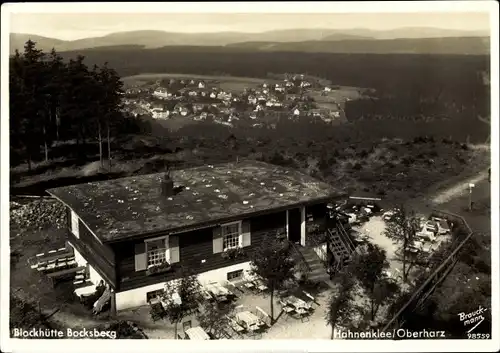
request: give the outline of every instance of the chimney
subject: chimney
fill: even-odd
[[[169,197],[174,195],[174,183],[170,175],[170,171],[167,171],[164,175],[161,181],[161,191],[163,196]]]

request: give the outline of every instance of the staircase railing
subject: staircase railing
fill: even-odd
[[[300,268],[303,273],[310,273],[311,269],[305,258],[302,253],[298,247],[294,242],[290,241],[287,242],[292,250],[292,253],[294,253],[298,259],[298,264]]]
[[[353,254],[356,250],[356,247],[345,229],[342,225],[340,221],[337,220],[335,223],[335,229],[338,233],[340,239],[339,240],[344,243],[349,252],[349,256],[347,257],[343,256],[343,257],[337,259],[337,256],[335,256],[336,262],[334,265],[332,275],[339,272],[343,268],[346,263],[350,261]],[[333,238],[334,236],[332,228],[328,228],[326,234],[327,242],[329,247],[333,242]]]
[[[351,237],[349,235],[341,223],[342,222],[337,222],[337,229],[338,229],[342,239],[346,244],[350,251],[353,252],[356,250],[356,247],[352,241]]]

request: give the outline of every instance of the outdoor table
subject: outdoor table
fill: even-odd
[[[251,282],[245,282],[244,285],[246,288],[251,289],[255,288],[255,285]]]
[[[259,280],[255,282],[255,283],[257,287],[260,291],[264,291],[268,289],[268,288],[264,283]]]
[[[192,340],[210,340],[210,338],[208,335],[201,327],[197,326],[198,327],[193,327],[185,331],[186,335]]]
[[[244,311],[236,314],[236,317],[239,322],[241,322],[245,323],[246,327],[248,328],[255,325],[259,325],[260,321],[260,320],[257,316],[252,313],[248,311]]]
[[[223,287],[217,283],[212,283],[214,284],[210,284],[208,288],[215,296],[225,296],[229,294],[229,290],[224,287]]]
[[[209,292],[208,292],[204,290],[201,293],[203,298],[205,299],[203,300],[211,300],[213,299]]]
[[[285,297],[285,302],[286,302],[292,305],[297,309],[309,309],[309,307],[305,301],[301,299],[294,296],[290,296],[286,298]]]
[[[80,297],[81,296],[90,295],[96,292],[96,287],[93,285],[89,285],[89,286],[78,288],[74,291],[76,295]]]

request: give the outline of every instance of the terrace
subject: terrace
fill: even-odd
[[[274,315],[277,319],[273,325],[269,326],[270,303],[269,294],[265,291],[261,291],[256,288],[248,289],[244,286],[237,286],[242,289],[236,289],[226,282],[224,285],[236,294],[235,302],[237,306],[234,313],[230,317],[232,322],[229,326],[237,325],[242,328],[240,335],[230,327],[225,328],[226,335],[217,338],[246,339],[329,339],[331,334],[331,328],[325,323],[324,314],[331,289],[327,288],[315,288],[293,287],[274,298]],[[137,323],[151,339],[174,339],[174,326],[166,319],[152,321],[149,306],[141,307],[122,311],[118,313],[119,320],[130,320]],[[310,307],[305,318],[292,314],[288,314],[283,310],[281,302],[286,302],[287,306],[302,305]],[[194,312],[183,320],[188,327],[198,327],[199,323]],[[262,323],[256,333],[244,326],[246,321],[251,324],[253,320]],[[179,324],[179,336],[183,339],[182,324]]]

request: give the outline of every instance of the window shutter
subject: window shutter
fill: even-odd
[[[246,247],[251,245],[251,238],[250,221],[246,220],[242,222],[242,247]]]
[[[139,271],[146,270],[147,266],[147,262],[146,245],[143,241],[139,243],[135,244],[135,271]]]
[[[68,206],[66,209],[67,222],[67,226],[70,231],[71,231],[72,227],[72,223],[71,210]]]
[[[80,224],[77,214],[73,211],[71,211],[71,229],[73,234],[78,238],[79,238],[79,222]]]
[[[219,226],[214,228],[213,229],[213,253],[221,253],[223,250],[223,240],[222,236],[221,227]]]
[[[170,263],[176,263],[180,261],[179,240],[179,236],[177,235],[170,235],[169,238],[169,243],[170,259]]]

